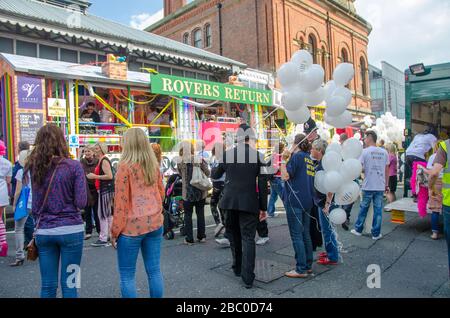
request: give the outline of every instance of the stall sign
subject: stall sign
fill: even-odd
[[[197,98],[238,103],[247,104],[255,104],[268,106],[272,106],[273,102],[273,93],[269,90],[261,90],[225,84],[173,76],[167,75],[159,74],[157,75],[151,75],[151,92],[155,94],[160,94],[172,96]]]
[[[72,148],[76,148],[80,147],[80,143],[79,136],[77,135],[69,135],[69,147]]]
[[[52,117],[66,117],[66,99],[61,99],[49,98],[47,99],[48,105],[48,115]]]
[[[42,81],[40,78],[29,77],[25,76],[17,76],[17,81],[18,103],[18,107],[22,109],[30,109],[41,110],[43,107]]]
[[[20,140],[29,142],[30,144],[34,144],[37,132],[43,125],[43,113],[19,113],[19,122]]]

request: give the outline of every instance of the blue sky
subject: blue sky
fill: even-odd
[[[450,42],[450,0],[356,0],[355,4],[359,14],[372,24],[373,30],[369,38],[369,63],[379,67],[382,60],[386,61],[403,71],[410,65],[420,62],[427,64],[433,64],[449,62]],[[92,4],[90,13],[137,28],[142,29],[154,23],[163,17],[163,0],[90,0]]]

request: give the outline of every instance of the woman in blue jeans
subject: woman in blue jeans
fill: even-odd
[[[41,277],[41,298],[56,298],[58,285],[58,276],[61,271],[60,279],[63,298],[77,298],[77,291],[80,287],[80,267],[82,254],[84,234],[84,226],[80,210],[86,206],[87,200],[86,182],[83,169],[78,161],[69,159],[69,154],[65,138],[61,129],[55,125],[50,124],[43,127],[38,131],[35,142],[35,146],[25,166],[25,173],[31,172],[33,198],[32,205],[33,216],[36,221],[35,242],[38,248]]]
[[[295,137],[294,145],[292,149],[283,153],[282,170],[282,178],[286,181],[283,193],[283,200],[287,216],[289,230],[295,253],[296,263],[296,269],[284,274],[288,277],[297,278],[305,278],[312,273],[313,253],[313,249],[310,231],[310,216],[313,205],[313,187],[314,167],[313,162],[309,155],[311,145],[302,133]]]
[[[120,285],[123,298],[137,298],[135,273],[137,258],[141,249],[147,275],[151,298],[159,298],[163,297],[163,280],[160,267],[160,257],[163,232],[163,222],[162,205],[164,197],[164,189],[158,161],[145,133],[140,128],[132,128],[127,131],[123,138],[123,152],[118,167],[115,184],[114,214],[111,237],[113,247],[117,248],[117,254],[120,277]]]

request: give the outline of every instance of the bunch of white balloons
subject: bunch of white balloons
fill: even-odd
[[[336,128],[344,128],[352,123],[352,114],[346,109],[350,105],[352,98],[352,92],[347,88],[345,86],[350,83],[354,76],[354,68],[352,64],[348,63],[340,63],[333,72],[333,80],[329,81],[325,86],[326,102],[325,122]]]
[[[323,86],[324,78],[325,73],[323,67],[317,64],[313,64],[313,57],[307,50],[300,50],[293,55],[291,61],[286,63],[281,66],[277,73],[277,77],[282,87],[283,94],[281,101],[287,116],[289,120],[297,124],[302,124],[308,121],[311,115],[308,106],[315,106],[321,103],[325,98],[325,90]]]
[[[322,159],[322,165],[324,170],[316,173],[314,183],[316,189],[323,194],[331,193],[335,194],[334,200],[337,205],[347,205],[355,202],[358,198],[360,190],[359,186],[354,180],[358,178],[362,171],[362,165],[359,159],[362,153],[363,148],[359,140],[354,138],[350,138],[344,142],[342,146],[338,143],[331,143],[327,148],[326,153]],[[341,224],[345,222],[346,218],[346,212],[342,209],[338,208],[331,211],[329,218],[332,223],[337,224]]]
[[[377,118],[376,123],[371,129],[376,132],[379,140],[384,140],[387,144],[395,142],[400,145],[405,138],[404,135],[405,124],[405,120],[398,119],[389,112],[386,113],[379,118]]]

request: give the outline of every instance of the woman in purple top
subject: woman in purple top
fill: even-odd
[[[389,202],[390,203],[395,201],[396,197],[395,192],[396,194],[398,180],[397,175],[397,150],[395,144],[388,144],[387,148],[389,155],[389,193],[387,194],[387,198]]]
[[[31,172],[33,198],[32,205],[33,216],[36,221],[36,244],[38,248],[41,277],[41,298],[56,298],[58,283],[59,264],[61,259],[61,285],[63,298],[77,298],[77,288],[80,288],[79,280],[80,268],[84,236],[84,226],[80,210],[87,205],[87,191],[86,180],[82,166],[78,161],[69,159],[68,147],[61,129],[55,125],[50,124],[43,127],[38,131],[35,142],[35,146],[25,167],[25,171]],[[47,192],[49,197],[45,200]]]

